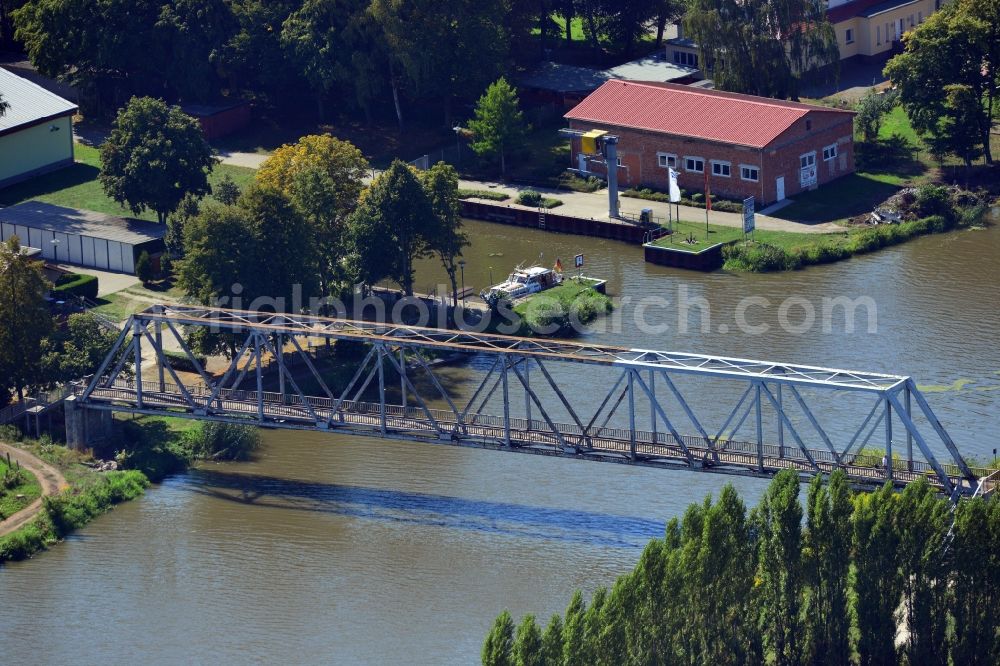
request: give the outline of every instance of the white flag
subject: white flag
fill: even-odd
[[[678,175],[677,171],[673,168],[669,168],[669,200],[674,203],[679,202],[681,198],[680,190],[677,179]]]

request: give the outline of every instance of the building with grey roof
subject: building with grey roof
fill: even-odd
[[[41,249],[42,256],[47,260],[118,272],[133,274],[138,257],[144,250],[153,256],[163,251],[166,229],[164,225],[146,221],[119,217],[91,211],[68,208],[36,201],[30,201],[0,209],[0,241],[16,235],[22,244]]]
[[[0,94],[8,107],[0,119],[0,188],[32,177],[36,175],[71,165],[74,157],[72,119],[77,110],[76,105],[5,69],[0,67]]]

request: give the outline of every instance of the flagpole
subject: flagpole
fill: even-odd
[[[704,171],[705,187],[705,208],[706,212],[705,216],[706,222],[706,243],[708,242],[709,230],[709,212],[711,207],[708,172],[706,168]]]

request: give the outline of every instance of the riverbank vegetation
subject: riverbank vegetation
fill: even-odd
[[[99,472],[89,467],[90,457],[55,444],[46,438],[38,441],[10,441],[16,439],[16,431],[5,427],[2,437],[57,468],[67,480],[70,488],[57,496],[44,498],[44,508],[34,520],[8,535],[0,538],[0,562],[25,559],[49,547],[67,535],[118,504],[141,495],[150,483],[143,473],[134,470]]]
[[[6,460],[0,457],[0,522],[25,508],[41,495],[41,485],[33,473],[21,467],[8,456]]]
[[[610,590],[598,586],[588,605],[578,590],[562,616],[554,615],[544,629],[528,614],[516,625],[508,611],[498,616],[482,647],[482,663],[488,666],[507,664],[828,664],[957,663],[1000,664],[1000,610],[994,602],[1000,592],[1000,500],[963,500],[955,510],[922,479],[898,494],[888,485],[873,493],[852,493],[842,472],[835,472],[826,483],[818,476],[809,484],[805,509],[801,506],[799,479],[792,470],[784,470],[772,482],[758,506],[750,511],[729,484],[717,498],[690,505],[682,518],[669,521],[664,537],[649,542],[633,571],[618,578]]]

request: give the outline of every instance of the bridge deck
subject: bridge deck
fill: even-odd
[[[95,408],[259,424],[269,427],[314,430],[318,428],[364,435],[379,435],[484,448],[511,449],[532,453],[662,467],[672,467],[766,477],[788,467],[809,474],[843,468],[854,483],[878,486],[887,480],[887,471],[881,467],[881,459],[858,453],[838,462],[828,449],[808,449],[815,467],[800,448],[734,440],[706,441],[703,437],[681,436],[680,443],[669,433],[606,427],[590,429],[585,435],[576,424],[555,423],[556,433],[543,421],[510,417],[507,428],[501,415],[469,413],[459,420],[453,411],[386,404],[384,426],[380,403],[343,401],[337,410],[332,400],[324,397],[308,397],[308,408],[299,398],[264,392],[260,402],[255,392],[223,389],[207,413],[195,413],[180,388],[167,384],[161,392],[156,382],[142,382],[142,406],[139,402],[134,380],[119,379],[109,388],[98,387],[90,394],[88,405]],[[941,486],[930,464],[916,460],[911,463],[897,460],[892,471],[892,482],[899,487],[923,476],[936,486]],[[184,386],[191,396],[205,400],[211,393],[202,386]],[[956,485],[964,482],[956,466],[944,466]]]

